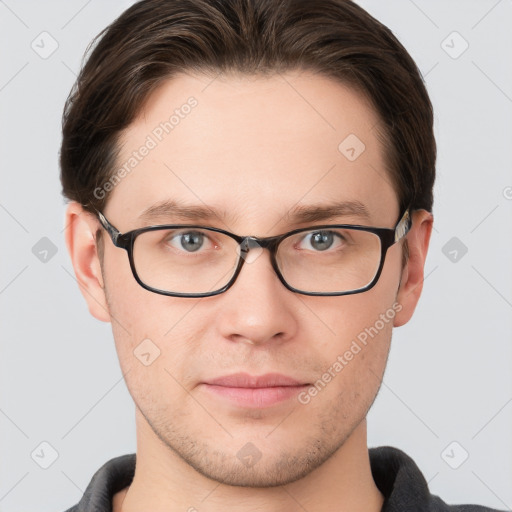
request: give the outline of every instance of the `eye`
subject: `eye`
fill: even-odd
[[[189,252],[195,252],[204,247],[208,242],[208,237],[204,233],[197,231],[188,231],[186,232],[181,232],[168,237],[166,241],[169,245],[175,248]]]
[[[306,234],[301,241],[299,245],[301,249],[320,251],[325,251],[332,248],[339,248],[345,240],[339,233],[332,231],[321,230],[323,231],[313,231]]]

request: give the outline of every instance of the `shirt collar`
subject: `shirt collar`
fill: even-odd
[[[373,477],[378,488],[385,498],[381,512],[396,512],[406,510],[413,510],[417,512],[427,512],[431,510],[430,505],[432,499],[438,500],[442,503],[438,498],[430,495],[426,481],[416,464],[411,458],[399,449],[387,446],[369,449],[370,464]],[[94,475],[79,503],[66,512],[112,512],[112,499],[115,494],[131,484],[135,472],[136,454],[129,454],[112,459],[104,464]]]

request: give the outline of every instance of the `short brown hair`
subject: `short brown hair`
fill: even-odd
[[[432,209],[435,172],[436,145],[433,133],[433,111],[422,77],[412,58],[391,31],[350,0],[142,0],[129,8],[91,43],[91,51],[66,102],[63,117],[63,137],[60,158],[63,193],[67,198],[79,202],[89,211],[102,210],[109,196],[99,198],[93,192],[113,176],[119,149],[119,137],[141,110],[150,94],[160,84],[182,71],[213,73],[236,71],[249,74],[269,74],[299,69],[310,70],[353,87],[370,101],[382,121],[381,138],[385,145],[385,155],[389,174],[394,184],[401,207]]]

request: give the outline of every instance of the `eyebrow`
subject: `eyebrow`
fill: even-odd
[[[342,201],[332,203],[313,205],[309,205],[305,206],[301,205],[293,207],[285,217],[289,223],[302,223],[323,221],[339,217],[347,217],[345,216],[357,217],[368,222],[371,217],[369,210],[361,201]]]
[[[371,217],[368,208],[359,201],[342,201],[309,205],[296,205],[285,214],[283,218],[288,224],[298,224],[323,221],[340,217],[357,217],[368,222]],[[238,216],[204,205],[185,205],[173,200],[165,200],[149,207],[142,212],[139,219],[145,222],[150,222],[165,218],[175,218],[188,221],[201,221],[224,220],[228,218],[232,221]]]
[[[162,218],[169,217],[192,221],[208,221],[214,219],[223,219],[228,217],[227,213],[205,205],[184,205],[172,200],[165,200],[149,207],[142,212],[138,219],[145,221],[151,221]]]

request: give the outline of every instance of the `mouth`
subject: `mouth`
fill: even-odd
[[[250,408],[260,408],[269,407],[290,400],[298,394],[312,385],[281,374],[271,373],[260,376],[253,376],[246,373],[239,373],[217,378],[201,383],[201,387],[212,396],[218,399],[230,402],[236,406]]]

